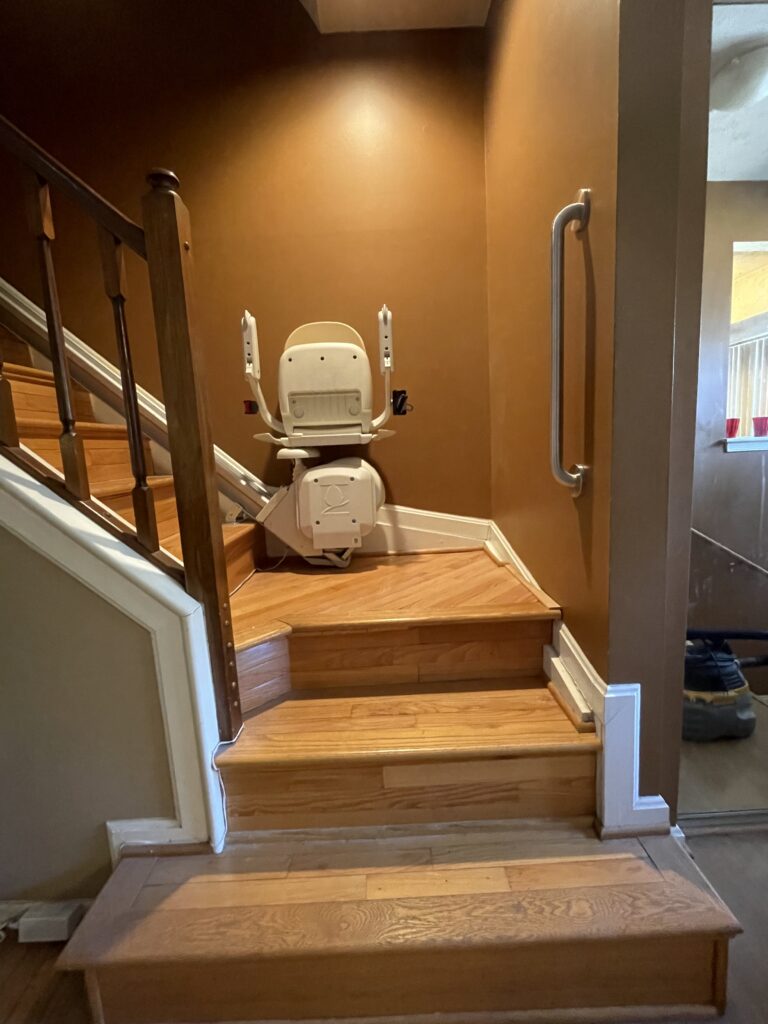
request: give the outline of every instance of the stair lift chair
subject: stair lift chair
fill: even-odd
[[[346,568],[364,536],[372,531],[385,496],[383,482],[374,467],[355,454],[322,463],[323,449],[349,446],[354,449],[392,435],[395,431],[382,429],[392,415],[404,415],[408,408],[406,392],[389,390],[393,370],[392,315],[385,305],[378,314],[380,370],[384,378],[385,407],[380,415],[373,417],[372,372],[362,337],[351,327],[343,323],[323,322],[304,324],[288,337],[279,363],[278,384],[280,420],[270,413],[260,385],[261,375],[256,320],[246,309],[242,321],[245,375],[256,400],[248,411],[258,412],[271,431],[254,437],[278,447],[277,459],[293,462],[292,484],[278,488],[256,518],[267,530],[312,564]]]

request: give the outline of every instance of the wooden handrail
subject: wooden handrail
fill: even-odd
[[[62,190],[80,206],[100,225],[127,245],[142,258],[146,258],[146,245],[143,229],[113,206],[8,120],[0,115],[0,146],[19,160],[50,184]]]

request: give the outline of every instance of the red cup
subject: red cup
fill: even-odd
[[[739,417],[726,418],[726,438],[733,438],[737,436],[739,428],[740,421]]]
[[[753,418],[753,434],[757,437],[768,437],[768,416],[757,416]]]

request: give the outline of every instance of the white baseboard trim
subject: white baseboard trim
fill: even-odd
[[[641,688],[639,684],[606,684],[600,677],[567,627],[561,622],[555,625],[552,645],[545,648],[545,672],[571,693],[576,694],[592,709],[597,732],[602,744],[602,751],[598,763],[598,814],[602,836],[606,838],[668,832],[670,827],[669,807],[661,796],[641,796],[639,790]]]
[[[142,846],[160,847],[165,846],[195,844],[208,841],[196,834],[185,829],[177,819],[147,818],[106,821],[106,827],[109,847],[113,865],[117,864],[121,858],[124,848]],[[223,839],[216,851],[220,852],[223,847]]]
[[[363,538],[361,549],[362,554],[404,554],[431,551],[467,549],[483,549],[489,533],[489,520],[445,514],[396,505],[386,504],[380,509],[376,525],[370,534]]]
[[[120,837],[129,833],[131,843],[205,842],[220,850],[226,838],[226,818],[219,778],[211,762],[219,740],[208,649],[202,607],[165,573],[113,537],[90,519],[0,455],[0,525],[142,626],[151,636],[173,790],[176,818],[170,821],[112,822],[109,841],[114,850],[127,841]]]

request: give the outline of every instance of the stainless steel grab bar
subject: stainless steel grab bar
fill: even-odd
[[[579,232],[585,229],[589,222],[591,207],[591,190],[581,188],[576,201],[563,208],[553,220],[551,242],[551,424],[551,470],[557,482],[572,489],[573,498],[580,496],[588,466],[577,464],[567,471],[562,464],[563,358],[564,320],[564,237],[566,228],[570,223],[574,231]]]

